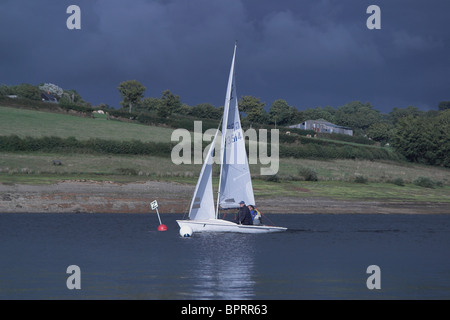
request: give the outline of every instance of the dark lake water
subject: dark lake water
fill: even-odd
[[[162,215],[162,222],[168,226],[168,232],[157,232],[158,221],[156,214],[0,214],[0,299],[450,299],[450,215],[309,215],[305,214],[271,215],[270,219],[278,225],[288,227],[288,232],[254,235],[236,234],[195,234],[190,238],[180,238],[175,220],[183,217],[176,214]],[[69,265],[78,265],[81,271],[81,290],[69,290],[65,284],[69,276],[66,272]],[[368,290],[366,281],[370,275],[366,272],[369,265],[379,265],[381,289]]]

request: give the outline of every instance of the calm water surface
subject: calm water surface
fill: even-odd
[[[157,215],[113,214],[0,214],[0,299],[450,299],[450,215],[307,215],[301,214],[273,215],[269,218],[278,225],[289,227],[289,232],[257,235],[227,234],[195,234],[190,238],[180,238],[175,220],[182,215],[162,215],[162,220],[169,227],[167,232],[156,232],[158,224]],[[66,286],[67,275],[66,270],[69,265],[78,265],[81,270],[81,290],[68,290]],[[369,290],[365,283],[370,275],[365,272],[369,265],[378,265],[381,270],[381,290]]]

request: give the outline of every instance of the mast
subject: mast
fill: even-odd
[[[230,104],[231,98],[232,86],[234,78],[234,71],[235,59],[237,46],[237,42],[236,40],[234,50],[230,72],[228,82],[226,95],[224,107],[224,112],[222,122],[222,131],[220,155],[220,169],[219,182],[217,198],[216,213],[216,219],[218,219],[218,215],[220,198],[222,174],[224,158],[225,153],[224,150],[225,146],[226,134],[228,119],[228,115]]]

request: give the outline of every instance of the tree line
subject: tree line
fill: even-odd
[[[263,127],[268,126],[282,127],[303,122],[307,120],[323,119],[341,126],[351,127],[356,137],[366,137],[383,145],[390,145],[407,160],[422,163],[450,167],[450,101],[442,101],[437,105],[437,110],[421,111],[417,107],[411,106],[404,108],[394,108],[388,113],[382,113],[374,108],[369,102],[354,101],[335,108],[330,106],[310,108],[302,110],[288,104],[286,100],[280,99],[274,101],[269,108],[259,98],[251,96],[242,96],[238,101],[243,126]],[[16,86],[0,86],[0,96],[14,95],[31,100],[41,100],[40,93],[45,90],[56,96],[60,105],[87,110],[98,108],[109,109],[110,113],[123,117],[127,115],[141,122],[149,124],[163,124],[173,126],[187,126],[194,119],[209,119],[212,125],[219,122],[223,112],[223,106],[217,107],[208,103],[203,103],[192,106],[182,103],[180,97],[169,90],[163,91],[160,98],[150,97],[144,97],[146,87],[136,80],[130,80],[119,83],[118,90],[122,97],[121,109],[117,110],[105,104],[93,107],[87,102],[74,90],[64,90],[55,85],[49,84],[42,84],[38,86],[23,84]]]
[[[394,107],[389,113],[384,114],[377,110],[368,102],[353,101],[337,108],[329,106],[310,108],[299,110],[282,99],[275,100],[266,112],[266,103],[256,97],[250,96],[242,96],[238,102],[242,117],[243,126],[262,126],[266,125],[285,126],[296,124],[309,120],[323,119],[335,124],[352,128],[356,136],[364,136],[383,145],[392,145],[396,151],[410,161],[450,167],[450,101],[442,101],[437,105],[437,110],[423,111],[414,106],[403,108]],[[179,96],[174,95],[168,90],[164,91],[160,99],[154,98],[143,98],[145,87],[135,80],[122,82],[118,88],[123,97],[122,106],[128,105],[130,113],[133,104],[137,111],[154,112],[163,117],[167,117],[173,114],[185,115],[207,119],[220,119],[224,107],[217,108],[210,104],[204,103],[191,107],[181,103]]]
[[[23,84],[12,86],[0,85],[0,96],[9,96],[36,101],[42,101],[42,93],[46,93],[50,94],[55,97],[59,105],[68,105],[73,104],[87,107],[91,107],[90,103],[83,100],[80,94],[75,90],[71,89],[65,90],[57,85],[50,83],[42,83],[37,86],[25,83],[21,83]]]

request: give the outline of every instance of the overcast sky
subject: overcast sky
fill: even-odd
[[[450,0],[444,0],[213,0],[0,0],[0,84],[13,85],[23,83],[39,84],[46,82],[54,83],[65,89],[76,89],[85,100],[95,105],[103,102],[119,108],[121,99],[117,89],[120,82],[133,79],[140,81],[146,88],[145,97],[160,97],[163,90],[168,89],[180,96],[182,102],[191,105],[207,102],[217,106],[223,105],[234,43],[238,39],[236,70],[237,91],[239,96],[250,95],[258,97],[269,106],[275,99],[283,99],[299,109],[329,105],[335,108],[355,100],[369,102],[382,112],[388,112],[394,107],[416,106],[424,110],[437,109],[437,102],[450,99]],[[70,30],[66,27],[67,7],[74,4],[81,8],[81,30]],[[366,25],[368,5],[377,4],[381,9],[381,30],[369,30]]]

